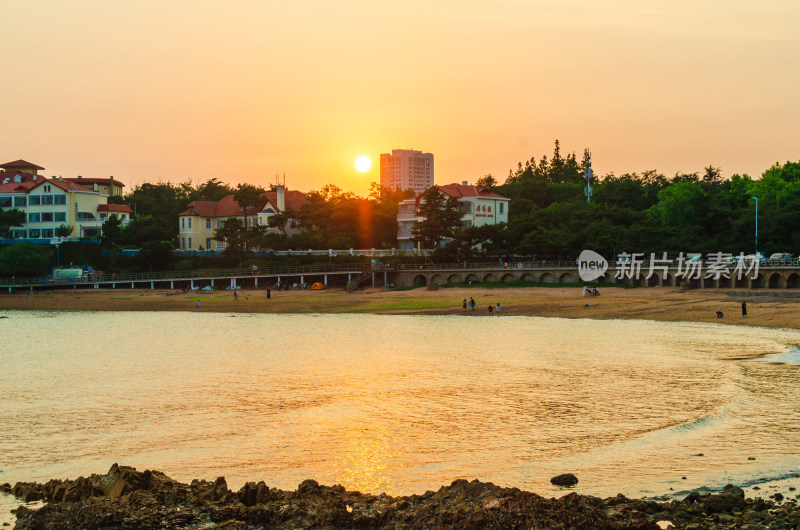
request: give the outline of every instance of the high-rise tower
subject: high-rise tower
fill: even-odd
[[[415,193],[420,194],[434,185],[434,165],[433,154],[412,150],[403,150],[395,149],[391,154],[385,153],[380,155],[380,183],[382,188],[393,190],[403,190],[412,189]]]

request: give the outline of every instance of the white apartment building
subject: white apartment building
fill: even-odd
[[[434,185],[434,163],[433,154],[412,150],[403,150],[395,149],[391,154],[385,153],[380,155],[380,184],[382,188],[393,190],[405,190],[412,189],[415,193],[420,194]]]
[[[488,189],[464,183],[460,184],[451,184],[437,187],[440,191],[449,196],[457,198],[462,216],[462,228],[492,224],[508,223],[508,208],[510,199],[490,191]],[[419,248],[419,243],[414,240],[413,229],[414,225],[424,219],[418,215],[418,209],[420,202],[424,202],[424,193],[412,198],[404,200],[399,204],[398,215],[398,248],[402,250],[413,250]]]

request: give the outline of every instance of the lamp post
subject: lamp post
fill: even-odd
[[[758,252],[758,197],[751,197],[755,202],[755,251],[756,259],[760,259]]]

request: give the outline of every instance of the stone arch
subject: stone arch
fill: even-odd
[[[559,276],[558,283],[578,283],[578,279],[571,273],[567,272],[568,273],[564,273]]]
[[[594,280],[594,283],[599,284],[605,284],[609,282],[609,278],[607,274],[604,274]]]
[[[426,286],[427,284],[427,279],[425,275],[421,274],[418,275],[414,277],[414,285],[417,286]]]
[[[498,281],[497,276],[492,273],[487,273],[483,278],[483,282],[496,282]]]
[[[552,273],[548,272],[544,272],[541,276],[540,275],[539,282],[548,284],[551,283],[555,283],[555,278]]]
[[[786,288],[795,288],[800,287],[800,276],[796,273],[790,273],[786,280]]]
[[[430,279],[430,283],[434,283],[438,285],[440,285],[444,284],[444,278],[439,274],[434,274]]]
[[[465,279],[465,283],[476,283],[480,281],[480,280],[477,275],[473,274],[468,274]]]
[[[726,278],[725,276],[720,276],[718,282],[718,287],[721,288],[729,288],[733,286],[733,281],[731,277]]]
[[[535,281],[535,277],[533,274],[529,273],[524,273],[521,278],[522,281],[527,281],[531,282]]]
[[[460,283],[461,279],[459,275],[455,274],[451,274],[448,278],[448,283],[451,284]]]
[[[661,285],[661,280],[658,274],[657,273],[653,273],[653,275],[648,278],[644,277],[645,285],[645,286],[650,287],[657,287]]]
[[[784,288],[784,280],[781,274],[776,272],[769,276],[768,285],[769,288]]]
[[[503,275],[501,279],[501,282],[508,282],[513,281],[516,279],[513,274],[509,273],[507,273]]]
[[[664,286],[671,286],[673,282],[674,278],[668,273],[664,273],[661,285]]]
[[[756,289],[759,288],[764,288],[766,283],[765,277],[763,273],[759,273],[757,277],[750,280],[750,288]]]

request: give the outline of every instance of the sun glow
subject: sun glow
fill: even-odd
[[[371,167],[371,160],[365,156],[361,156],[356,159],[355,164],[356,169],[360,172],[367,172]]]

